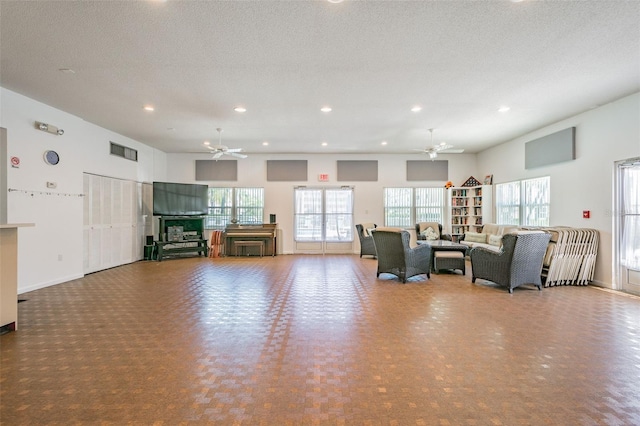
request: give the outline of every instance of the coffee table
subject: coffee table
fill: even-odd
[[[463,257],[463,262],[466,251],[468,246],[461,244],[446,240],[418,240],[417,243],[421,245],[424,244],[429,245],[431,249],[430,268],[432,272],[436,272],[435,270],[434,257],[435,253],[439,251],[457,251],[462,253]]]

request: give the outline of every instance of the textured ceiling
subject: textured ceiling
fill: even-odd
[[[0,85],[166,152],[203,152],[203,140],[218,141],[216,128],[223,128],[222,143],[251,153],[364,152],[409,152],[430,145],[428,128],[434,128],[434,142],[444,141],[473,153],[640,90],[640,2],[636,1],[349,1],[336,5],[325,1],[0,1]],[[248,109],[241,115],[232,109],[240,104]],[[141,109],[144,104],[156,106],[152,114]],[[332,113],[319,112],[324,104],[333,107]],[[496,112],[504,104],[512,108],[508,113]],[[410,111],[415,104],[424,108],[418,114]],[[76,73],[60,72],[64,67]]]

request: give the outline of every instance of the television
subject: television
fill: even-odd
[[[208,214],[208,186],[197,184],[187,184],[164,182],[153,182],[153,216],[199,216]]]

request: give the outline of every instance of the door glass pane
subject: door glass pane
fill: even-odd
[[[622,169],[621,187],[623,199],[623,206],[621,226],[622,235],[621,250],[621,262],[625,267],[635,270],[640,270],[640,166],[629,166]]]
[[[294,241],[319,242],[323,240],[322,225],[323,221],[322,200],[322,190],[316,189],[308,189],[295,189],[294,198]]]
[[[325,241],[332,241],[349,242],[353,241],[353,216],[352,212],[353,208],[353,189],[339,189],[333,190],[329,189],[325,191],[325,198],[326,202],[325,207],[325,225]]]

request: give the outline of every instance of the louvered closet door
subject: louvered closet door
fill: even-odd
[[[83,265],[85,274],[136,261],[142,258],[142,252],[141,237],[138,231],[138,222],[142,222],[141,213],[141,201],[142,193],[137,189],[140,184],[135,182],[88,174],[83,176],[85,197],[84,204],[84,227],[83,231],[84,251]]]

